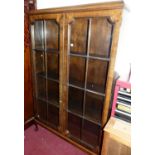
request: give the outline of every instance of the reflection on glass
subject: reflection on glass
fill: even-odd
[[[103,57],[109,57],[110,55],[111,38],[112,36],[112,24],[106,19],[108,18],[92,18],[91,21],[91,31],[90,46],[90,50],[89,54],[92,56]]]
[[[70,45],[70,49],[71,53],[82,54],[86,54],[87,38],[87,31],[88,23],[88,19],[84,18],[77,18],[79,19],[75,19],[71,24],[71,34]]]
[[[46,100],[46,80],[43,78],[38,76],[37,79],[37,84],[36,88],[37,94],[37,98],[39,98],[45,100]]]
[[[69,87],[69,97],[68,108],[69,110],[81,115],[82,115],[83,109],[83,102],[84,92],[81,90],[71,87]]]
[[[87,83],[87,89],[93,90],[97,92],[104,93],[105,89],[106,78],[107,76],[108,62],[103,61],[99,60],[89,59],[88,68]]]
[[[49,80],[48,81],[48,101],[55,105],[58,105],[59,103],[59,83]]]
[[[56,49],[54,50],[59,50],[59,26],[55,20],[46,20],[45,24],[46,26],[46,48],[49,50]]]
[[[68,128],[69,132],[71,135],[72,136],[76,138],[80,139],[81,135],[81,131],[82,119],[76,116],[69,113],[68,114]]]
[[[47,116],[47,103],[42,101],[38,99],[37,102],[37,114],[39,118],[40,119],[44,121],[46,120]]]
[[[69,72],[70,70],[69,77],[69,83],[80,87],[84,87],[85,73],[85,58],[75,57],[74,56],[72,57],[71,55],[70,60],[70,64],[69,68],[70,66],[69,70],[70,68]]]
[[[59,108],[56,107],[51,104],[48,104],[48,118],[47,119],[50,125],[53,126],[58,127],[59,123]]]
[[[82,140],[87,143],[94,147],[100,146],[99,145],[99,138],[100,132],[101,130],[99,126],[92,123],[88,121],[84,120],[82,131]]]
[[[85,117],[90,119],[96,122],[101,123],[102,111],[102,109],[104,101],[104,97],[102,96],[97,95],[90,93],[87,92],[86,95],[85,110]]]
[[[32,50],[33,68],[35,80],[35,85],[37,104],[37,110],[38,118],[47,122],[52,126],[54,125],[56,128],[59,124],[59,80],[59,51],[58,53],[59,47],[59,26],[56,20],[37,20],[34,22],[34,26],[33,23],[31,27],[32,41]]]
[[[34,35],[35,49],[43,49],[44,47],[44,36],[43,25],[43,21],[41,20],[39,21],[35,21],[34,26]]]
[[[53,79],[57,79],[58,81],[59,77],[59,55],[54,53],[49,53],[51,52],[47,53],[47,76],[53,78]]]
[[[34,49],[33,54],[33,61],[34,65],[35,73],[45,73],[44,62],[44,52],[40,51],[35,51]]]

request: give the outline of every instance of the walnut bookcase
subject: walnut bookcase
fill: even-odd
[[[32,69],[34,97],[35,121],[67,140],[78,146],[90,154],[99,154],[101,150],[102,138],[102,130],[107,120],[113,76],[117,45],[123,5],[123,2],[113,2],[109,3],[103,3],[70,7],[47,9],[32,11],[29,13],[31,34],[31,63]]]

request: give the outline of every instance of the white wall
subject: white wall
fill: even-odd
[[[122,24],[121,25],[119,39],[117,53],[115,69],[120,75],[121,77],[121,79],[126,80],[128,79],[129,72],[130,70],[131,62],[132,52],[129,47],[131,46],[130,44],[129,33],[131,33],[130,26],[130,11],[126,9],[124,9],[123,14]]]
[[[123,12],[123,16],[122,25],[121,25],[119,41],[118,46],[117,55],[115,69],[120,75],[122,80],[127,80],[129,72],[131,60],[131,52],[129,47],[130,45],[128,36],[131,31],[130,30],[130,14],[129,7],[125,2],[125,8]],[[70,6],[75,5],[92,3],[103,2],[119,1],[117,0],[75,0],[77,1],[69,0],[64,0],[66,1],[58,0],[37,0],[37,8],[39,9],[50,8],[66,6]],[[127,1],[128,0],[124,1],[127,2]],[[127,8],[129,9],[126,9]]]
[[[104,2],[119,1],[117,0],[63,0],[65,1],[59,0],[37,0],[37,8],[40,9],[47,8],[51,8],[65,6],[70,6],[75,5],[86,4],[91,3]]]

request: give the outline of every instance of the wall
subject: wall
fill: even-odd
[[[117,0],[64,0],[66,1],[58,0],[37,0],[37,8],[40,9],[47,8],[51,8],[65,6],[70,6],[75,5],[86,4],[91,3],[104,2],[119,1]]]
[[[123,12],[123,16],[122,25],[120,30],[120,34],[118,46],[117,55],[116,61],[115,70],[116,71],[120,74],[121,78],[121,79],[126,80],[128,79],[129,69],[130,71],[131,56],[131,52],[129,47],[130,45],[128,37],[130,28],[130,14],[129,7],[127,4],[127,0],[123,2],[125,2],[125,8]],[[119,0],[75,0],[77,1],[69,0],[64,0],[66,1],[58,0],[37,0],[37,9],[52,8],[57,7],[68,6],[84,4],[102,2],[106,2],[117,1]]]

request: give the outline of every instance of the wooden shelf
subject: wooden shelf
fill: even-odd
[[[89,92],[97,95],[104,96],[105,96],[105,93],[101,93],[93,90],[82,88],[84,87],[80,87],[73,84],[69,84],[68,82],[68,86],[71,87],[75,88],[86,91],[87,92]]]
[[[48,73],[46,76],[46,73],[42,72],[38,73],[37,72],[37,76],[50,80],[55,82],[59,83],[58,75],[54,73]]]
[[[58,49],[50,48],[45,48],[47,49],[41,48],[33,48],[32,50],[34,51],[45,52],[45,51],[48,52],[55,54],[59,54],[59,50]]]
[[[79,88],[83,89],[84,87],[84,82],[79,81],[70,79],[69,82],[70,85],[77,86]]]
[[[68,55],[71,56],[80,57],[85,58],[98,60],[105,61],[110,61],[110,58],[103,57],[96,55],[88,55],[80,53],[80,54],[77,52],[72,52]]]
[[[80,117],[82,116],[83,111],[84,110],[80,109],[79,110],[78,103],[72,102],[73,103],[69,103],[68,107],[68,111],[72,112],[76,114]]]
[[[80,118],[88,121],[96,125],[101,126],[101,123],[90,118],[77,113],[73,111],[67,109],[66,111],[69,113],[71,113],[71,114],[76,116]]]
[[[103,86],[101,85],[99,85],[91,83],[87,83],[87,89],[91,91],[96,92],[101,94],[103,94],[101,93],[105,91]]]
[[[55,54],[59,54],[59,50],[57,49],[52,48],[48,48],[44,50],[47,52],[50,52]]]
[[[39,97],[35,98],[38,100],[40,100],[47,103],[52,105],[57,108],[59,108],[59,103],[55,100],[50,101],[45,98]]]
[[[42,48],[35,48],[31,50],[35,51],[42,52],[45,50]]]

